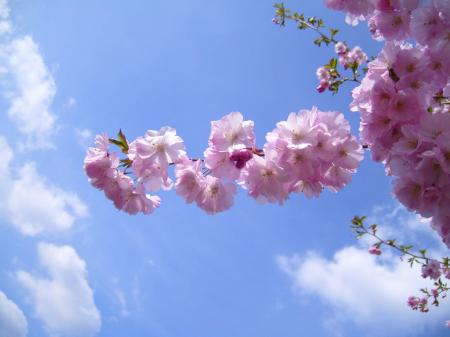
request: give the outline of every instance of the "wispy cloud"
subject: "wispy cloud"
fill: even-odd
[[[48,272],[50,278],[42,278],[21,270],[17,272],[17,278],[20,284],[28,291],[35,309],[36,316],[43,321],[45,327],[51,335],[76,336],[92,337],[99,331],[101,324],[101,318],[93,297],[93,292],[88,283],[86,265],[85,261],[79,257],[75,250],[69,246],[59,246],[41,242],[38,246],[38,256],[42,265]]]
[[[27,334],[28,326],[27,321],[21,309],[2,292],[0,290],[0,337],[25,337]]]

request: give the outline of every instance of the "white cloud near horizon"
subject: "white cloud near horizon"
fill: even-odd
[[[99,332],[101,325],[101,317],[94,301],[93,291],[88,284],[88,275],[85,261],[79,257],[76,251],[70,246],[58,246],[46,243],[38,243],[38,256],[41,264],[48,272],[50,278],[42,278],[21,270],[16,273],[18,281],[29,293],[36,315],[44,324],[45,328],[51,336],[78,337],[90,337],[95,335]]]
[[[72,227],[76,220],[87,216],[88,212],[87,207],[79,198],[76,194],[62,190],[48,182],[46,178],[39,174],[34,163],[26,163],[17,170],[17,175],[13,177],[11,166],[11,162],[14,155],[5,138],[0,135],[0,156],[2,160],[0,163],[0,174],[2,174],[2,179],[0,182],[0,216],[2,217],[20,231],[23,235],[33,236],[45,232],[63,232],[68,230]]]
[[[350,324],[354,324],[366,331],[366,336],[399,335],[412,336],[422,333],[431,327],[443,326],[445,320],[450,319],[450,302],[445,298],[438,308],[432,306],[429,313],[425,314],[411,310],[406,303],[408,296],[421,296],[420,288],[425,287],[431,288],[434,284],[428,279],[422,279],[419,266],[412,267],[405,261],[401,261],[398,255],[393,254],[388,248],[382,246],[383,254],[378,257],[368,254],[369,241],[362,240],[359,244],[342,248],[336,252],[332,258],[326,258],[317,252],[308,252],[304,254],[280,255],[275,258],[279,267],[289,278],[294,291],[304,302],[319,298],[331,314],[322,316],[324,327],[329,329],[335,336],[340,336],[342,330]],[[389,221],[402,219],[391,223],[400,227],[395,230],[379,222],[380,228],[380,233],[399,234],[401,230],[429,231],[426,235],[434,236],[432,230],[425,225],[413,222],[421,222],[418,217],[404,210],[395,210],[396,216],[388,216]],[[437,247],[434,252],[442,252],[442,247]],[[443,256],[434,256],[439,259]]]
[[[28,330],[28,324],[25,316],[20,308],[12,301],[0,290],[0,337],[26,337]]]

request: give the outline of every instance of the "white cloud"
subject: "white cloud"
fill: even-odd
[[[25,36],[13,39],[9,44],[2,46],[2,56],[5,70],[10,76],[12,80],[11,91],[8,97],[10,101],[10,107],[8,111],[8,115],[12,121],[16,124],[20,132],[24,135],[26,139],[21,145],[26,149],[46,148],[53,147],[49,137],[55,132],[56,122],[56,116],[49,110],[56,92],[56,86],[52,76],[45,64],[37,45],[30,36]]]
[[[333,313],[331,320],[343,323],[350,321],[366,329],[368,336],[380,334],[380,331],[387,332],[402,332],[410,334],[423,332],[427,326],[442,324],[448,314],[449,304],[444,300],[444,308],[432,308],[431,312],[425,315],[411,310],[407,307],[406,302],[408,296],[419,294],[419,288],[426,286],[433,286],[430,282],[421,278],[419,270],[410,268],[408,264],[399,260],[385,264],[381,264],[365,250],[352,247],[347,247],[335,253],[333,259],[328,260],[315,253],[308,253],[302,259],[299,255],[287,256],[279,256],[277,260],[279,267],[291,278],[294,288],[301,296],[310,295],[318,296],[327,305],[332,309]]]
[[[80,258],[71,246],[58,246],[40,242],[38,246],[38,256],[41,263],[48,271],[49,278],[41,278],[24,271],[17,271],[17,278],[19,282],[29,293],[34,305],[36,316],[43,321],[45,327],[51,335],[73,337],[85,337],[94,336],[99,331],[101,324],[100,314],[94,302],[93,292],[88,283],[86,265],[85,261]]]
[[[37,172],[34,164],[28,163],[23,166],[20,170],[18,179],[13,182],[7,204],[10,220],[23,234],[30,235],[35,235],[43,231],[64,231],[70,229],[76,218],[85,216],[87,213],[87,209],[84,203],[74,194],[66,192],[47,183],[44,177],[40,176]]]
[[[27,334],[28,326],[27,321],[21,309],[2,292],[0,290],[0,337],[25,337]]]
[[[444,320],[449,319],[450,303],[447,299],[443,300],[440,308],[431,307],[430,313],[424,314],[411,310],[406,304],[407,298],[412,295],[420,296],[420,288],[425,287],[431,288],[434,284],[429,280],[422,279],[418,265],[412,269],[406,261],[401,261],[398,255],[393,254],[388,248],[383,248],[383,253],[379,258],[367,253],[368,241],[362,241],[359,246],[345,247],[334,254],[333,258],[327,259],[315,252],[309,252],[303,255],[294,254],[290,256],[281,255],[276,258],[279,268],[288,275],[292,282],[293,288],[302,300],[308,301],[318,297],[329,309],[332,315],[324,316],[324,326],[330,330],[336,335],[340,335],[340,331],[348,322],[361,327],[367,332],[366,336],[394,335],[398,333],[403,333],[409,336],[425,332],[427,328],[443,325]],[[403,230],[415,228],[420,232],[425,229],[434,236],[433,231],[416,216],[404,210],[396,210],[396,216],[388,216],[389,223],[400,228],[385,225],[380,227],[380,233],[387,234],[400,234],[399,228]],[[443,252],[439,247],[434,252]],[[398,219],[409,220],[401,223]]]
[[[79,199],[77,195],[63,190],[50,184],[46,179],[37,172],[36,167],[33,163],[27,163],[19,169],[17,177],[12,177],[10,165],[13,155],[14,154],[4,138],[0,136],[0,156],[3,160],[0,163],[0,173],[2,177],[0,184],[0,215],[13,225],[25,235],[34,235],[44,232],[61,232],[70,229],[76,220],[87,215],[87,206]]]

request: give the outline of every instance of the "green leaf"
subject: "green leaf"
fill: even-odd
[[[111,138],[109,140],[110,144],[111,143],[122,148],[123,145],[121,141]]]
[[[337,67],[337,62],[338,62],[336,58],[332,58],[329,63],[331,68],[334,69]]]
[[[129,148],[127,140],[124,134],[120,128],[118,134],[118,138],[121,142],[124,150],[125,149],[127,152],[129,149]]]
[[[331,28],[330,31],[332,39],[333,37],[334,39],[334,37],[339,31],[340,30],[336,29]]]

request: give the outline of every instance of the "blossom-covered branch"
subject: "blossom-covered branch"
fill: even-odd
[[[85,160],[85,171],[92,185],[104,191],[107,198],[111,199],[116,207],[131,214],[142,212],[148,214],[160,205],[160,197],[148,193],[175,188],[177,194],[185,198],[187,203],[195,203],[210,215],[231,208],[238,185],[247,190],[248,194],[259,202],[282,203],[293,193],[303,193],[308,197],[318,197],[324,188],[336,192],[348,183],[363,157],[362,148],[351,133],[349,124],[340,112],[323,112],[314,107],[312,110],[303,110],[298,113],[291,113],[286,121],[279,122],[274,130],[267,133],[265,146],[261,150],[256,147],[253,121],[244,121],[242,114],[238,112],[233,112],[219,120],[211,122],[211,131],[208,148],[204,151],[204,159],[190,158],[187,154],[183,141],[171,127],[164,127],[158,131],[150,130],[143,136],[129,142],[121,130],[116,139],[109,138],[106,134],[96,136],[96,147],[89,148]],[[120,158],[118,153],[109,149],[110,144],[117,146],[124,157]],[[169,166],[175,166],[175,182],[169,176]]]
[[[272,21],[276,24],[281,26],[285,26],[287,20],[291,20],[295,22],[298,29],[303,30],[311,29],[320,35],[314,42],[319,47],[323,44],[328,45],[333,44],[337,57],[330,59],[328,63],[318,68],[316,74],[320,84],[316,88],[319,93],[329,90],[334,94],[338,92],[341,85],[347,82],[353,82],[360,83],[360,77],[364,70],[363,66],[367,61],[367,56],[358,45],[351,50],[345,42],[337,40],[336,36],[339,30],[334,28],[329,28],[329,34],[324,32],[325,24],[323,19],[312,17],[305,17],[305,14],[291,11],[285,7],[283,3],[273,5],[276,9],[275,16]],[[344,70],[339,70],[338,65],[342,66]],[[343,74],[344,71],[349,71],[348,75]]]

